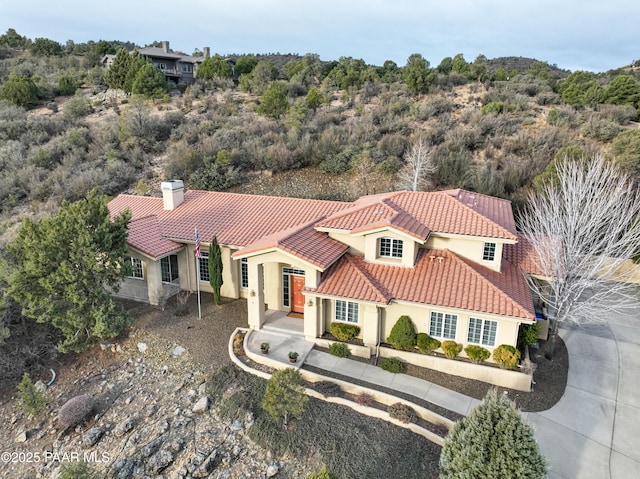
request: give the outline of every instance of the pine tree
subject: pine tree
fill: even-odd
[[[220,292],[223,282],[222,275],[223,267],[220,247],[216,237],[214,236],[209,248],[209,252],[208,263],[210,275],[210,283],[213,290],[214,302],[217,306],[221,304],[221,297]]]
[[[18,407],[31,416],[37,416],[43,411],[47,403],[46,395],[34,385],[28,373],[25,372],[21,381],[18,385],[16,395],[18,399]]]
[[[532,427],[524,420],[512,401],[504,395],[498,395],[495,390],[491,390],[480,405],[473,410],[470,415],[457,422],[446,437],[440,458],[440,479],[491,479],[496,478],[527,479],[546,478],[546,462],[537,445]]]
[[[110,88],[117,89],[124,89],[127,75],[129,71],[129,67],[131,63],[131,56],[127,50],[123,48],[119,48],[115,58],[105,75],[105,81]]]
[[[304,382],[298,370],[291,368],[285,368],[274,372],[267,384],[263,401],[263,409],[274,419],[278,421],[282,419],[285,429],[290,417],[300,417],[304,411],[305,406],[308,398],[304,393]]]

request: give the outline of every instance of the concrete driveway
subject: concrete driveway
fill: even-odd
[[[607,323],[561,329],[560,334],[567,346],[569,354],[569,367],[567,388],[563,397],[553,408],[543,412],[526,414],[528,421],[534,426],[539,444],[550,465],[549,479],[611,479],[640,477],[640,295],[639,306],[622,314],[607,315]]]

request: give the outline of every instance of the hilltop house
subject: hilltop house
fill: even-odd
[[[273,311],[300,318],[305,338],[312,341],[326,333],[332,321],[356,324],[361,328],[360,338],[371,350],[387,337],[400,315],[410,315],[418,330],[441,340],[451,339],[463,344],[478,344],[491,350],[501,344],[516,345],[519,325],[536,321],[532,296],[521,268],[532,269],[527,252],[516,231],[510,202],[460,189],[435,192],[394,192],[361,197],[353,203],[200,191],[185,191],[182,180],[162,182],[162,198],[120,195],[108,204],[113,216],[128,208],[132,213],[128,241],[133,272],[124,282],[119,295],[157,305],[179,290],[195,291],[198,280],[202,291],[210,291],[207,256],[209,243],[215,235],[221,246],[223,262],[223,297],[247,299],[249,326],[260,330]],[[199,277],[196,279],[195,227],[202,242]]]
[[[160,47],[148,47],[136,49],[140,54],[152,61],[155,67],[162,71],[165,76],[166,80],[171,81],[177,84],[180,83],[189,84],[194,82],[196,77],[196,73],[199,66],[210,54],[210,50],[208,46],[203,49],[203,56],[191,56],[173,52],[170,48],[170,41],[163,41]],[[100,61],[103,66],[110,67],[115,59],[115,55],[104,55]]]

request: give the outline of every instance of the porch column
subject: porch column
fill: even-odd
[[[319,303],[321,299],[315,296],[308,294],[305,295],[304,318],[304,333],[306,341],[314,341],[314,339],[322,335],[323,331],[321,329],[321,319],[320,315],[321,309]]]
[[[263,264],[255,263],[249,259],[248,268],[248,275],[249,277],[247,305],[248,311],[248,323],[250,328],[256,330],[260,330],[264,322],[265,314],[265,309],[263,269]]]
[[[148,292],[149,302],[152,305],[163,305],[162,303],[166,300],[164,293],[162,282],[161,265],[160,261],[147,260],[146,263],[146,279]]]
[[[360,305],[362,309],[362,338],[365,346],[376,347],[380,339],[381,319],[382,309],[380,309],[374,304],[361,304]]]

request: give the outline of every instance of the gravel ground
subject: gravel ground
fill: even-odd
[[[176,315],[177,307],[176,297],[171,298],[164,309],[140,303],[124,302],[127,308],[136,320],[133,327],[145,330],[170,342],[183,346],[188,350],[193,361],[209,373],[230,362],[228,355],[228,343],[230,336],[236,327],[248,327],[246,300],[223,300],[222,306],[214,306],[211,294],[202,293],[202,320],[198,320],[197,294],[192,294],[186,305],[186,313],[180,316]],[[535,384],[532,392],[523,392],[498,387],[499,392],[505,391],[522,411],[542,411],[550,408],[562,397],[567,383],[568,355],[564,343],[558,338],[553,362],[544,358],[546,342],[542,341],[538,350],[531,349],[531,359],[536,363]],[[445,374],[437,371],[408,365],[407,373],[481,400],[493,386],[482,382]]]

